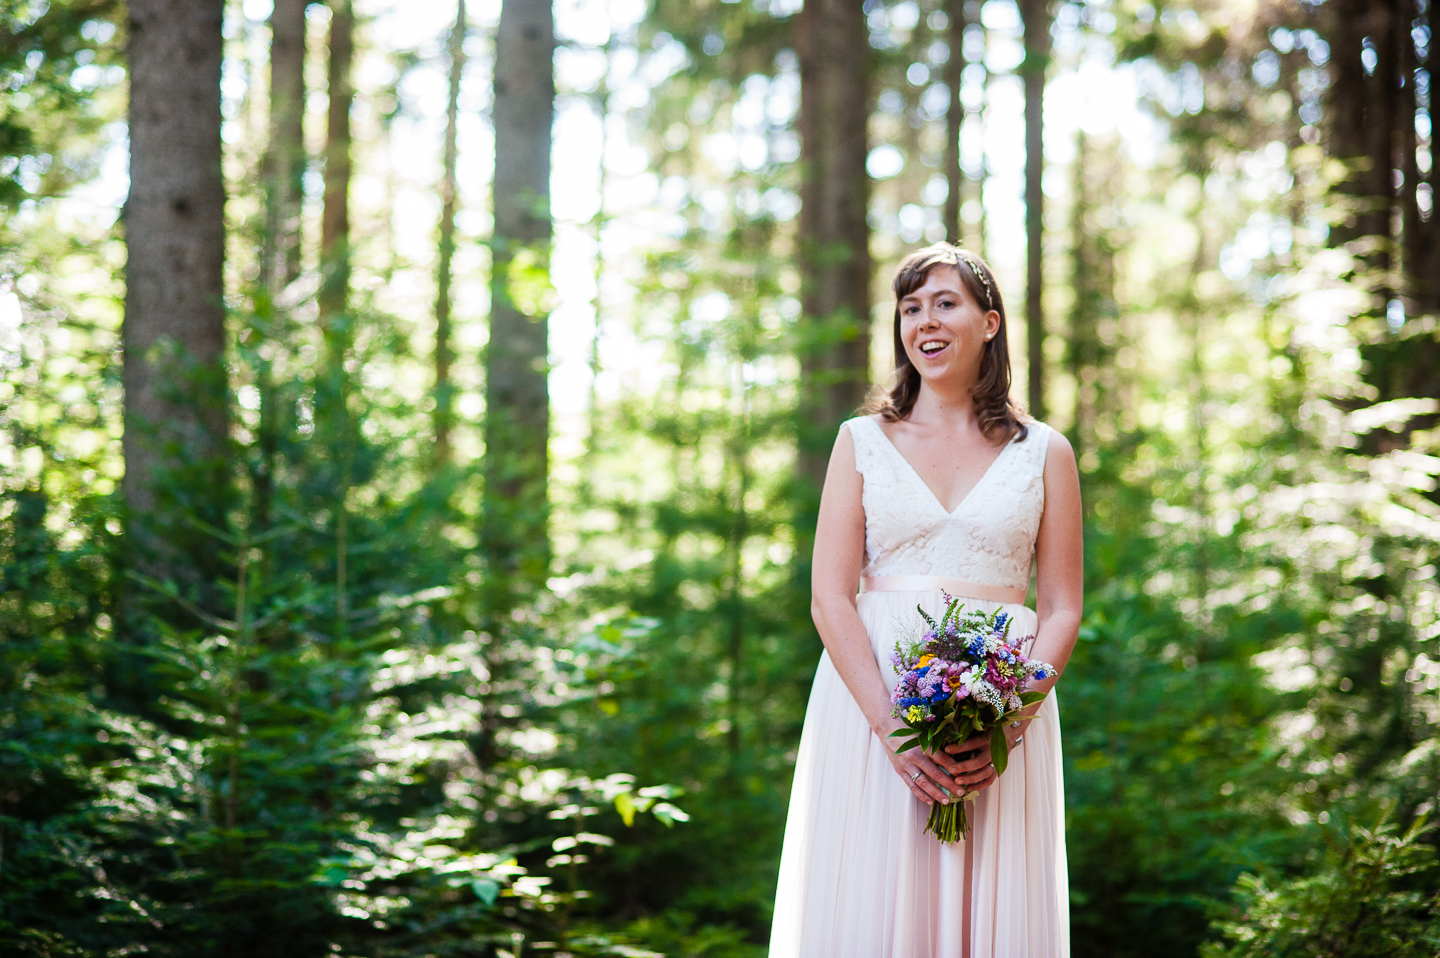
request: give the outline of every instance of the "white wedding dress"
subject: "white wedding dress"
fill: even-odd
[[[1056,698],[1048,695],[1001,778],[970,803],[971,838],[948,846],[923,831],[929,810],[902,782],[826,653],[820,658],[798,752],[780,869],[770,948],[770,958],[1065,958],[1069,955],[1068,900],[1060,731]],[[1050,427],[1030,422],[1028,439],[1011,441],[956,510],[949,514],[872,418],[847,421],[853,439],[866,523],[864,577],[942,577],[995,586],[1019,598],[1027,587],[1044,498],[1043,472]],[[940,591],[861,591],[857,608],[888,687],[897,680],[888,658],[899,633],[918,623],[917,604],[938,618],[944,604]],[[1002,605],[1014,618],[1011,636],[1035,634],[1036,613],[1018,603]],[[1003,603],[968,599],[967,607],[994,610]],[[891,579],[891,587],[917,584]]]

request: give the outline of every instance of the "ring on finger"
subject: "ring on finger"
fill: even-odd
[[[912,784],[916,784],[921,775],[923,770],[917,769],[910,779]]]

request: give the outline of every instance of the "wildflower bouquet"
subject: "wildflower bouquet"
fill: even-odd
[[[1003,727],[1017,719],[1020,710],[1044,699],[1044,692],[1023,690],[1030,679],[1044,679],[1055,671],[1051,665],[1028,658],[1021,649],[1034,635],[1011,641],[1008,634],[1013,620],[1006,612],[964,611],[962,600],[946,595],[947,605],[939,623],[919,609],[927,627],[919,636],[898,643],[890,659],[900,676],[892,695],[893,713],[908,726],[890,734],[907,740],[897,751],[919,747],[931,754],[985,732],[991,736],[991,759],[997,775],[1004,772],[1008,761],[1008,746]],[[974,796],[961,794],[965,801],[933,805],[925,830],[945,843],[962,840],[969,832],[965,803]]]

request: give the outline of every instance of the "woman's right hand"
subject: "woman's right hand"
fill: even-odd
[[[952,776],[960,772],[960,765],[951,755],[929,755],[917,747],[903,752],[895,751],[904,741],[890,736],[890,732],[905,726],[897,721],[893,725],[875,733],[881,737],[893,767],[915,797],[932,806],[936,803],[947,804],[958,800],[965,787]],[[948,797],[942,788],[949,791]]]

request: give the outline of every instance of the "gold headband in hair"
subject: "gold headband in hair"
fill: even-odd
[[[955,255],[966,263],[982,286],[985,292],[986,298],[985,306],[989,309],[993,309],[993,295],[989,281],[977,260],[966,250],[956,247]]]

